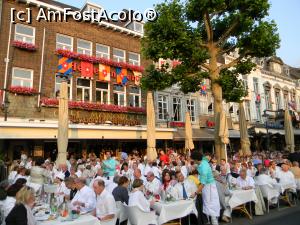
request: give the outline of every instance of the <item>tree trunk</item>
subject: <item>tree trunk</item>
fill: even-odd
[[[223,143],[222,145],[221,139],[219,135],[220,123],[220,113],[223,109],[222,100],[222,89],[220,85],[216,82],[219,78],[219,72],[217,62],[217,49],[213,46],[209,48],[210,54],[211,57],[209,62],[210,70],[210,77],[212,84],[212,92],[214,99],[214,107],[215,127],[215,134],[214,132],[215,140],[215,151],[216,157],[219,163],[221,158],[226,158],[225,155],[225,147]]]

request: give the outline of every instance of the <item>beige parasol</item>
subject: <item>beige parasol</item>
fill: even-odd
[[[251,155],[250,144],[248,133],[247,124],[243,102],[240,102],[239,105],[239,121],[240,135],[241,149],[244,157],[245,156],[249,156]]]
[[[192,132],[192,126],[190,117],[190,113],[188,112],[186,112],[185,121],[185,149],[189,150],[189,151],[194,149],[193,137]]]
[[[286,146],[289,151],[293,153],[294,151],[295,146],[294,137],[294,130],[292,124],[291,117],[287,108],[285,111],[284,119],[285,137]]]
[[[67,81],[63,79],[62,83],[61,84],[59,100],[59,108],[58,129],[58,134],[57,141],[58,149],[57,164],[65,164],[67,159],[68,136],[68,86]]]
[[[155,130],[155,113],[154,109],[153,96],[152,91],[148,91],[147,94],[147,159],[148,161],[152,161],[156,159],[157,157],[156,145]]]

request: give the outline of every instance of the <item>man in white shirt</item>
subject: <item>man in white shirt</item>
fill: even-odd
[[[72,201],[71,202],[72,207],[77,210],[78,210],[83,213],[86,213],[91,211],[95,209],[96,202],[96,198],[95,194],[92,189],[85,185],[85,179],[76,178],[74,181],[75,182],[75,186],[77,190],[77,192]]]
[[[99,180],[100,179],[104,181],[106,184],[107,180],[108,179],[103,176],[103,171],[100,167],[97,171],[96,175],[94,177],[91,181],[90,186],[89,184],[90,188],[93,188],[93,184],[95,180]]]
[[[240,176],[236,179],[236,183],[237,187],[241,188],[242,189],[247,190],[255,188],[255,183],[252,177],[248,176],[247,175],[247,171],[246,169],[242,169],[240,172]]]
[[[148,172],[147,177],[147,182],[145,184],[145,188],[147,192],[148,195],[152,194],[155,195],[159,195],[160,193],[160,189],[161,183],[155,176],[153,172]]]
[[[146,184],[147,180],[146,179],[142,174],[140,168],[139,170],[138,168],[134,170],[132,182],[136,179],[141,179],[143,182],[143,184]]]
[[[294,174],[290,171],[289,170],[289,165],[285,163],[284,162],[281,166],[282,169],[276,174],[278,179],[279,179],[279,183],[285,188],[283,189],[287,189],[289,188],[295,190],[296,188],[296,184]]]
[[[183,174],[179,171],[177,172],[176,173],[176,177],[178,182],[174,187],[174,188],[176,192],[176,197],[178,200],[183,199],[193,198],[196,196],[197,188],[195,184],[196,183],[191,182],[190,179],[184,179],[184,178]]]
[[[110,193],[106,190],[105,189],[105,184],[103,180],[95,180],[93,184],[93,188],[96,194],[97,201],[96,203],[96,207],[93,213],[100,221],[104,221],[111,220],[116,216],[116,203],[114,198],[111,193]]]

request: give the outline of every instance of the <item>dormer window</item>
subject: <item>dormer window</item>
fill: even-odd
[[[143,23],[138,22],[134,21],[135,22],[130,23],[127,28],[139,33],[143,33]]]
[[[290,75],[289,70],[290,69],[286,67],[285,70],[285,74],[289,76]]]

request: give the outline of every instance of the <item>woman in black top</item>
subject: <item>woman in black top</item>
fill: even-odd
[[[31,188],[27,187],[24,187],[17,193],[16,198],[16,204],[9,214],[8,215],[6,219],[5,218],[6,225],[35,225],[37,224],[35,219],[31,210],[33,208],[35,200],[34,192]]]
[[[128,204],[129,194],[128,196],[128,191],[129,179],[127,177],[123,176],[119,178],[118,186],[113,190],[112,194],[114,197],[116,202],[117,201],[122,201],[120,202],[124,203]]]

